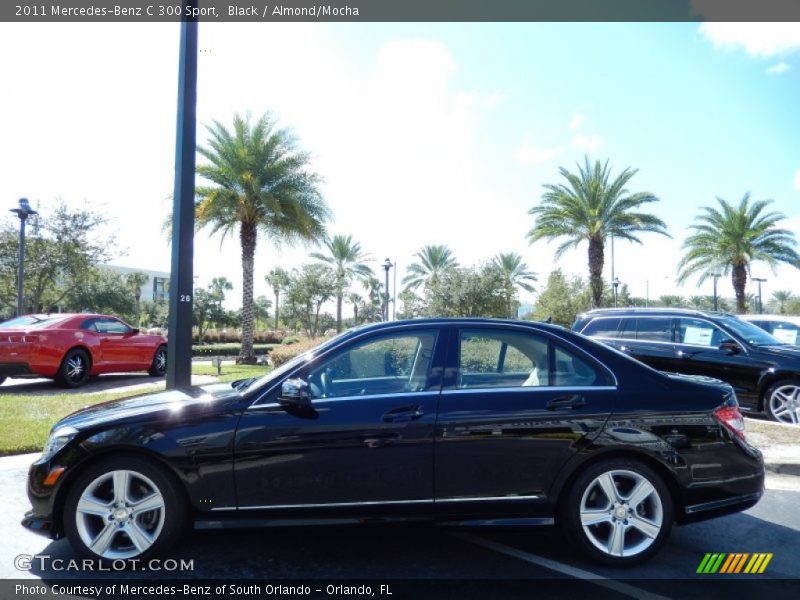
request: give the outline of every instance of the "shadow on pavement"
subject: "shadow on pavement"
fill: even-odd
[[[33,396],[47,396],[57,394],[83,394],[106,391],[118,388],[139,385],[160,383],[164,381],[164,377],[153,377],[145,373],[121,373],[117,374],[107,374],[93,377],[83,386],[76,388],[63,388],[57,385],[54,381],[46,379],[8,379],[0,388],[0,396],[11,394],[27,394]]]

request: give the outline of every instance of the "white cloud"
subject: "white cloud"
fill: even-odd
[[[799,169],[795,172],[793,181],[795,189],[799,190],[800,192],[800,169]]]
[[[785,62],[781,62],[771,66],[766,70],[767,74],[781,74],[786,72],[791,69],[791,65]]]
[[[598,149],[604,140],[601,136],[594,134],[589,134],[577,133],[572,139],[572,146],[577,149],[588,152],[593,152]]]
[[[702,23],[699,29],[701,33],[712,42],[714,48],[724,50],[734,50],[743,49],[750,55],[756,57],[769,57],[788,54],[792,52],[800,51],[800,26],[796,23],[709,23]]]
[[[527,136],[523,143],[517,151],[516,156],[519,163],[525,165],[532,165],[548,161],[555,157],[560,149],[556,147],[550,148],[538,146],[534,141],[531,136]]]
[[[570,122],[570,129],[574,131],[578,130],[586,119],[585,115],[581,114],[575,114],[572,118]]]
[[[506,103],[508,99],[507,95],[502,92],[496,91],[487,95],[485,99],[485,105],[490,108],[494,108],[502,105]]]

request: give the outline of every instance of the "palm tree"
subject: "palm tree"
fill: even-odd
[[[794,294],[790,291],[782,290],[778,290],[773,293],[769,304],[774,309],[776,307],[779,314],[785,314],[786,304],[795,298]]]
[[[763,261],[773,268],[780,262],[800,267],[800,256],[794,249],[796,241],[792,232],[776,227],[777,223],[786,218],[780,212],[763,212],[772,200],[763,200],[750,203],[750,193],[746,193],[736,207],[721,198],[717,198],[720,208],[704,207],[692,226],[694,233],[685,240],[683,246],[685,253],[679,264],[679,283],[699,274],[698,285],[715,272],[720,272],[726,275],[730,273],[736,297],[737,312],[742,313],[746,311],[745,289],[751,262]]]
[[[134,272],[126,275],[125,279],[128,286],[132,289],[136,304],[135,327],[139,328],[141,319],[141,302],[142,286],[146,285],[150,280],[150,276],[142,272]]]
[[[356,293],[350,293],[348,296],[348,300],[353,306],[354,326],[358,326],[359,307],[364,301],[363,297]]]
[[[341,333],[342,323],[342,306],[345,290],[354,276],[364,280],[375,274],[372,269],[363,262],[370,258],[362,252],[360,243],[353,241],[351,235],[336,235],[324,241],[328,254],[314,253],[310,256],[332,268],[336,278],[337,317],[336,322],[337,333]]]
[[[689,297],[687,303],[688,307],[693,309],[700,310],[711,310],[713,306],[713,298],[706,296],[694,295]]]
[[[407,268],[407,274],[401,282],[406,285],[406,289],[416,289],[421,285],[428,287],[435,285],[443,271],[449,268],[459,266],[448,245],[426,245],[414,255],[420,260],[410,264]]]
[[[602,274],[606,239],[610,236],[642,244],[636,235],[640,232],[653,232],[668,236],[665,223],[659,218],[651,214],[637,211],[642,205],[658,201],[656,196],[648,192],[629,193],[624,187],[639,170],[628,167],[612,181],[608,160],[602,165],[599,160],[592,167],[587,156],[583,166],[578,163],[578,173],[572,173],[562,167],[558,170],[567,184],[547,184],[540,204],[530,209],[528,213],[536,217],[535,226],[528,232],[527,237],[531,244],[542,239],[567,238],[556,250],[556,260],[568,250],[576,247],[584,241],[588,241],[588,258],[592,299],[592,307],[598,307],[601,303],[603,288]]]
[[[313,241],[325,236],[325,222],[330,214],[318,188],[320,177],[309,169],[310,155],[299,150],[295,136],[287,129],[277,129],[275,119],[267,113],[251,125],[250,118],[236,114],[233,120],[233,129],[229,130],[216,120],[208,129],[209,138],[206,145],[196,149],[209,163],[197,167],[197,173],[213,185],[196,188],[196,223],[198,228],[210,227],[212,233],[222,232],[223,237],[238,232],[241,246],[243,280],[242,303],[242,344],[237,363],[255,363],[256,358],[253,352],[253,288],[254,258],[259,232],[274,242]]]
[[[265,281],[271,286],[275,297],[275,324],[274,329],[277,330],[279,326],[279,303],[281,291],[286,289],[290,283],[290,275],[286,270],[280,267],[275,267],[265,277]]]
[[[514,311],[513,302],[516,288],[519,287],[529,292],[533,291],[534,287],[527,282],[537,281],[536,273],[528,270],[527,265],[522,261],[522,256],[513,252],[508,253],[500,253],[493,258],[492,265],[500,271],[503,279],[503,284],[507,305],[509,318],[514,318]]]

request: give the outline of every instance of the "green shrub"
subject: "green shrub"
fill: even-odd
[[[282,342],[280,342],[284,345],[289,345],[298,343],[300,340],[300,338],[296,336],[291,336],[284,338]]]
[[[273,367],[277,367],[285,363],[306,351],[314,348],[324,342],[327,338],[307,339],[299,340],[293,344],[276,346],[270,351],[269,356],[270,363]]]

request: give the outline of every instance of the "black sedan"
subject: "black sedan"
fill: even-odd
[[[757,502],[763,493],[764,467],[760,453],[748,444],[733,388],[711,379],[664,375],[606,346],[559,327],[540,323],[478,319],[433,319],[383,323],[351,330],[257,379],[152,394],[96,405],[74,413],[56,424],[42,455],[30,468],[28,490],[33,509],[23,519],[24,526],[55,538],[66,535],[77,552],[106,560],[144,558],[164,551],[191,521],[198,527],[377,522],[432,521],[449,525],[552,524],[555,520],[576,547],[593,559],[612,565],[630,565],[652,556],[663,544],[673,525],[747,509]]]

